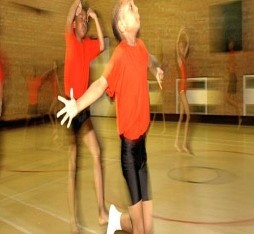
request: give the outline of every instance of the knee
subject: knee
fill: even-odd
[[[179,121],[177,122],[182,122],[183,120],[183,115],[180,115],[179,117]]]
[[[186,121],[189,122],[190,120],[190,114],[187,114],[186,117]]]

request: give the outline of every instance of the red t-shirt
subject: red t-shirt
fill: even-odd
[[[124,135],[128,139],[132,140],[137,139],[147,131],[149,126],[150,120],[149,95],[147,79],[149,55],[143,42],[138,38],[136,46],[129,46],[125,41],[121,41],[115,50],[103,74],[103,75],[107,80],[108,86],[106,92],[111,97],[116,97],[118,129],[120,135]]]
[[[29,97],[28,96],[29,103],[30,105],[34,105],[38,104],[38,93],[42,83],[42,77],[38,76],[39,77],[31,77],[30,79],[30,76],[27,80],[28,89],[28,93]]]
[[[228,64],[229,66],[228,67],[229,73],[236,73],[236,68],[235,57],[235,53],[232,49],[229,53]]]
[[[4,73],[3,70],[3,61],[4,63],[1,52],[0,50],[0,82],[3,82],[3,78],[4,74],[2,73]]]
[[[185,93],[187,88],[186,85],[187,87],[186,81],[187,77],[186,76],[186,68],[184,63],[182,62],[181,66],[179,68],[181,77],[180,81],[179,90],[179,94],[181,91],[185,91]]]
[[[3,74],[1,60],[0,62],[0,82],[4,81],[3,80]]]
[[[57,98],[58,94],[58,77],[56,72],[53,72],[53,73],[50,78],[51,85],[52,91],[52,97],[53,99]]]
[[[84,38],[81,43],[75,36],[74,30],[69,34],[66,29],[65,35],[66,43],[65,65],[64,72],[64,78],[65,94],[69,97],[70,93],[70,89],[73,88],[74,94],[75,99],[77,99],[87,90],[89,82],[89,69],[91,61],[100,53],[100,48],[99,41],[96,39]]]

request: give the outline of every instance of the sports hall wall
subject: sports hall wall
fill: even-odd
[[[195,91],[199,90],[193,100],[194,111],[214,115],[236,115],[235,108],[226,101],[226,96],[228,77],[227,65],[228,59],[227,46],[221,46],[226,41],[223,33],[238,30],[237,38],[240,44],[239,49],[235,53],[237,68],[237,99],[242,110],[246,99],[244,79],[249,77],[248,84],[250,89],[254,88],[254,51],[254,7],[253,0],[232,1],[224,0],[198,0],[194,1],[186,0],[136,0],[134,4],[138,6],[141,17],[141,29],[140,36],[144,41],[150,53],[156,56],[165,74],[162,92],[153,82],[153,78],[149,73],[149,85],[151,93],[151,111],[156,112],[162,112],[168,114],[177,114],[177,91],[176,82],[179,77],[175,55],[176,38],[181,27],[185,27],[190,39],[190,47],[187,62],[187,77],[191,79],[190,90]],[[5,81],[4,88],[4,105],[3,120],[11,120],[27,118],[29,98],[28,78],[41,76],[51,70],[56,68],[58,80],[58,92],[63,95],[63,73],[65,48],[64,31],[66,16],[72,0],[0,0],[0,52]],[[92,73],[92,80],[96,79],[101,73],[116,43],[111,30],[111,15],[115,0],[89,0],[85,2],[97,12],[108,47],[104,53],[91,65]],[[38,106],[39,114],[47,114],[53,101],[51,79],[49,75],[41,84],[38,90]],[[97,104],[98,108],[94,105],[93,113],[99,115],[114,115],[113,104],[104,95]],[[254,115],[251,91],[247,97],[249,101],[247,115]],[[231,13],[223,11],[236,2],[238,8]],[[227,24],[220,20],[236,14],[238,16]],[[96,36],[94,24],[92,22],[89,31],[89,35]],[[206,100],[209,108],[204,110]]]

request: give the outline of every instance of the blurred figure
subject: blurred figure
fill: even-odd
[[[8,75],[8,69],[7,58],[1,49],[0,50],[0,176],[2,172],[3,163],[4,159],[4,155],[2,147],[2,141],[1,137],[2,137],[1,131],[3,130],[1,120],[3,116],[4,102],[4,89],[5,81]]]
[[[0,55],[0,176],[2,171],[2,167],[3,155],[2,156],[1,152],[3,152],[2,147],[1,130],[2,132],[1,119],[2,114],[3,98],[3,71],[1,59],[1,53]]]
[[[87,11],[83,8],[80,0],[75,0],[70,7],[67,18],[65,31],[66,47],[65,59],[64,76],[65,95],[70,98],[70,90],[73,89],[74,96],[77,100],[87,89],[89,84],[90,63],[105,49],[104,40],[100,24],[96,14],[90,7]],[[90,111],[87,109],[81,112],[73,119],[72,126],[72,133],[70,145],[69,170],[68,181],[68,196],[72,230],[75,233],[79,233],[76,207],[77,177],[77,159],[80,149],[80,139],[82,139],[83,143],[87,146],[93,158],[94,168],[94,176],[97,199],[98,204],[99,224],[106,224],[108,220],[108,213],[105,207],[104,200],[104,188],[103,183],[100,147],[90,117]],[[88,24],[90,19],[94,21],[96,27],[98,39],[91,39],[87,36]]]
[[[36,117],[41,117],[40,113],[38,111],[38,106],[39,92],[41,88],[43,83],[45,82],[49,75],[52,71],[52,69],[48,70],[45,72],[41,74],[38,74],[37,70],[38,69],[34,66],[31,74],[25,74],[23,68],[21,68],[21,72],[23,75],[25,79],[27,85],[28,95],[28,107],[26,121],[26,126],[28,126],[31,120]]]
[[[235,52],[234,50],[235,44],[233,39],[230,39],[228,44],[229,50],[228,64],[227,68],[228,70],[228,78],[227,97],[227,101],[230,105],[234,107],[235,110],[238,117],[238,127],[240,127],[242,122],[240,104],[239,106],[239,102],[237,99],[237,80],[236,71]]]
[[[30,118],[34,117],[38,115],[38,96],[39,90],[41,86],[44,75],[37,75],[36,72],[36,68],[33,68],[33,73],[29,75],[26,75],[25,78],[27,86],[28,92],[28,104],[27,119],[30,120]]]
[[[5,79],[8,75],[8,63],[7,58],[3,51],[0,48],[0,119],[3,114],[4,102],[4,87]]]
[[[58,109],[58,105],[57,96],[62,93],[61,92],[58,79],[58,67],[56,61],[53,62],[53,66],[52,68],[48,74],[46,80],[51,83],[50,84],[51,88],[51,92],[52,96],[51,95],[52,100],[48,111],[48,115],[52,126],[53,132],[52,131],[53,136],[53,140],[55,141],[58,139],[57,122],[56,114]]]
[[[2,65],[3,67],[1,59],[1,53],[0,55],[0,117],[2,116],[2,112],[3,100],[3,88],[4,84],[2,83],[4,83],[3,74],[3,70]]]
[[[182,151],[182,150],[187,153],[191,153],[189,147],[187,143],[187,138],[188,134],[190,117],[190,113],[188,101],[186,95],[187,86],[186,67],[186,63],[187,55],[189,48],[189,38],[185,30],[185,28],[181,28],[178,34],[178,35],[176,43],[176,48],[177,64],[179,69],[180,75],[179,96],[180,110],[180,114],[178,124],[177,122],[176,137],[174,146],[178,152]],[[184,113],[186,114],[186,118],[184,130],[184,137],[183,141],[182,148],[179,147],[179,136]]]

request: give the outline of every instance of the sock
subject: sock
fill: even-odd
[[[110,206],[109,213],[109,220],[107,230],[107,234],[113,234],[118,230],[122,230],[121,225],[121,215],[122,213],[118,211],[114,205],[113,204]]]

